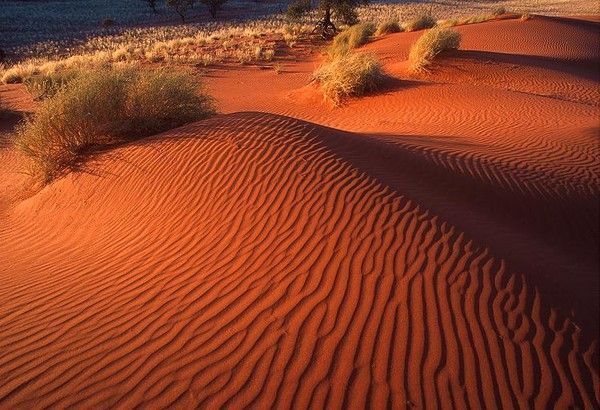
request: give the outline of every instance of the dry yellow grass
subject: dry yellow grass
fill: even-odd
[[[374,33],[376,29],[375,25],[370,22],[363,22],[349,27],[337,35],[336,36],[327,51],[329,56],[332,58],[346,54],[353,49],[361,46],[367,43],[369,39]]]
[[[325,97],[333,101],[335,105],[340,105],[346,98],[360,96],[378,89],[385,77],[381,63],[372,54],[360,53],[350,53],[335,58],[331,61],[318,68],[313,75],[314,80],[320,85]]]
[[[426,29],[430,28],[435,26],[437,21],[431,14],[423,14],[405,24],[404,27],[405,31],[409,32],[414,31]]]
[[[386,19],[379,23],[375,32],[374,36],[379,36],[387,34],[395,33],[405,31],[397,19]]]
[[[32,160],[31,172],[47,182],[78,166],[85,158],[86,152],[130,140],[137,139],[207,117],[214,112],[212,100],[200,92],[198,80],[188,72],[179,70],[145,70],[130,67],[119,69],[99,69],[83,72],[77,75],[51,97],[43,101],[36,113],[18,128],[15,139],[16,146]]]
[[[460,33],[450,29],[444,28],[433,28],[424,34],[412,45],[409,56],[410,70],[414,73],[420,73],[426,71],[436,57],[441,53],[445,51],[459,48],[461,39]]]

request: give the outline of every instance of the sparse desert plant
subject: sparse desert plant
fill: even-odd
[[[15,139],[16,146],[32,160],[32,173],[39,175],[45,183],[80,165],[88,152],[126,141],[137,139],[204,118],[214,113],[212,99],[201,93],[197,79],[189,72],[177,70],[146,70],[130,67],[121,69],[108,68],[82,72],[50,98],[42,102],[35,114],[18,128]]]
[[[328,39],[334,36],[338,30],[333,22],[333,15],[338,20],[345,24],[350,25],[358,23],[358,15],[356,8],[362,3],[366,3],[366,0],[317,0],[316,2],[319,12],[319,19],[315,27],[315,31],[319,31],[323,37]],[[307,0],[294,0],[290,6],[290,14],[296,18],[308,12],[312,9],[312,2],[307,2]]]
[[[337,35],[328,49],[328,55],[332,58],[346,54],[353,49],[361,46],[367,43],[369,39],[375,32],[375,24],[368,22],[364,22],[351,26]]]
[[[428,13],[429,14],[423,14],[405,24],[404,29],[409,32],[426,29],[431,28],[435,26],[437,21],[432,15]]]
[[[51,73],[34,75],[27,78],[23,81],[28,91],[35,100],[43,100],[53,96],[70,81],[77,77],[80,71],[76,69],[67,69],[69,70],[56,71]]]
[[[7,69],[4,71],[1,79],[2,83],[8,84],[21,83],[27,78],[31,76],[39,73],[39,67],[32,63],[30,64],[19,64]]]
[[[325,96],[337,105],[341,104],[345,98],[356,96],[361,96],[369,92],[377,90],[381,85],[385,77],[381,63],[371,54],[359,53],[350,53],[336,58],[318,68],[313,74],[313,78],[320,86]]]
[[[434,59],[441,53],[445,51],[459,48],[461,39],[460,33],[450,29],[442,28],[433,28],[424,34],[412,45],[409,56],[410,70],[415,73],[427,71],[427,67],[431,65]]]
[[[520,18],[521,21],[526,21],[531,19],[533,17],[529,14],[531,13],[525,12],[527,13],[523,13]]]
[[[393,33],[402,32],[403,28],[400,24],[397,19],[388,19],[383,21],[377,26],[377,30],[374,32],[375,36],[379,36]]]

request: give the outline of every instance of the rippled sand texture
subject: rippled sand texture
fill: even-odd
[[[600,400],[598,366],[598,194],[600,190],[598,130],[598,24],[545,17],[524,22],[509,20],[462,27],[464,50],[445,58],[431,76],[407,80],[405,58],[416,33],[389,35],[364,47],[378,55],[393,78],[385,91],[333,110],[308,82],[319,57],[286,64],[280,76],[271,70],[214,70],[205,81],[225,114],[96,156],[83,172],[71,174],[23,200],[6,188],[4,212],[0,213],[0,407],[206,407],[303,408],[420,407],[495,408],[598,407]],[[20,177],[2,165],[0,178],[13,182]],[[0,157],[20,162],[9,146],[0,149]]]

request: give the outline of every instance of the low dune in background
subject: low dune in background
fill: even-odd
[[[285,62],[281,74],[259,68],[210,70],[206,83],[224,114],[95,156],[85,172],[72,173],[32,195],[19,192],[27,177],[15,172],[23,159],[6,144],[0,146],[0,407],[238,407],[393,408],[450,406],[466,408],[577,406],[594,409],[600,404],[598,346],[598,259],[600,170],[598,70],[600,41],[597,22],[534,16],[530,21],[503,20],[456,28],[463,34],[463,49],[445,58],[431,76],[408,79],[406,61],[410,45],[421,33],[400,33],[379,38],[362,48],[378,55],[391,77],[384,91],[333,109],[309,80],[321,57]],[[26,110],[33,107],[14,85],[0,94]]]

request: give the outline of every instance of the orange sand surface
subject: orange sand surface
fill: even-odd
[[[72,173],[34,193],[23,190],[27,177],[17,171],[22,158],[6,141],[8,131],[0,129],[0,408],[99,407],[307,408],[418,407],[496,408],[599,407],[600,379],[598,353],[600,144],[599,139],[599,22],[537,17],[528,21],[502,20],[456,28],[464,35],[461,50],[443,58],[432,74],[411,79],[405,62],[411,44],[422,33],[400,33],[379,38],[362,48],[380,57],[390,77],[383,91],[333,108],[309,79],[321,56],[285,60],[280,74],[266,67],[209,69],[204,82],[224,114],[94,156],[84,172]],[[19,86],[0,89],[0,96],[22,112],[35,109]]]

